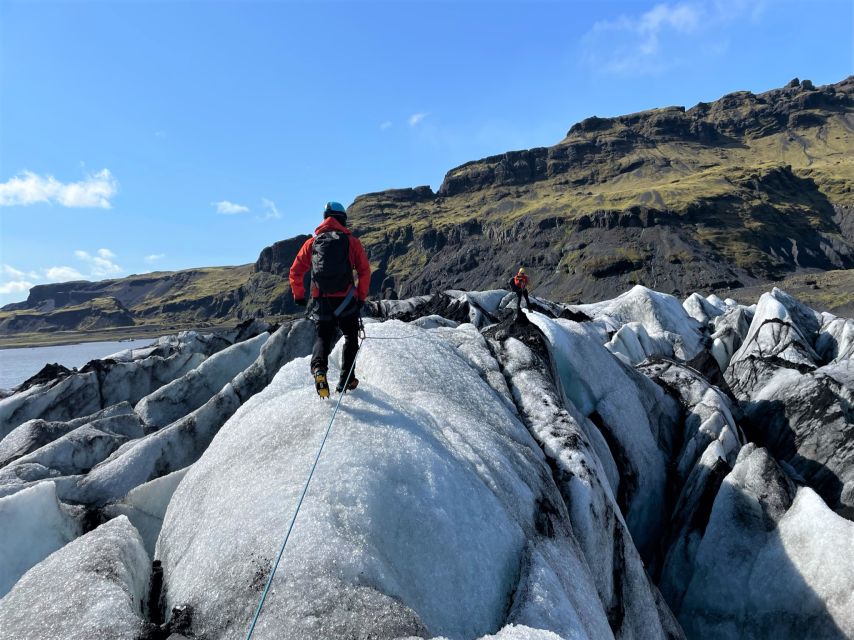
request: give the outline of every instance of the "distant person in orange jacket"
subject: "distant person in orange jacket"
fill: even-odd
[[[524,267],[520,267],[518,273],[511,279],[510,284],[512,290],[516,293],[517,299],[517,305],[516,318],[522,318],[521,304],[522,298],[524,297],[526,303],[526,307],[530,310],[530,301],[528,295],[529,278],[526,274]]]
[[[329,388],[327,379],[328,357],[339,328],[345,337],[338,392],[355,389],[358,383],[355,373],[354,363],[358,348],[360,310],[368,295],[371,273],[370,265],[362,243],[346,228],[347,216],[345,208],[338,202],[327,202],[324,212],[324,220],[315,230],[315,235],[304,243],[291,266],[289,274],[290,285],[296,304],[303,306],[307,304],[304,282],[304,275],[311,270],[311,316],[315,323],[317,334],[312,351],[311,370],[318,395],[322,398],[329,398]],[[354,283],[353,270],[358,274],[358,283]]]

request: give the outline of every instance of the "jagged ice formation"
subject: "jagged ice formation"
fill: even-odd
[[[361,386],[344,397],[253,638],[406,638],[489,639],[854,638],[854,321],[815,312],[777,288],[751,307],[694,293],[684,301],[638,286],[611,300],[572,307],[532,296],[532,308],[516,320],[515,296],[505,291],[448,291],[430,296],[370,303],[357,368]],[[50,368],[0,401],[0,638],[243,638],[333,409],[316,398],[307,369],[314,327],[299,319],[278,328],[254,321],[227,335],[181,334],[89,364],[78,372]],[[333,370],[340,362],[340,344],[331,356]]]

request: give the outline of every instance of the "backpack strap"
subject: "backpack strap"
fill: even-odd
[[[347,307],[354,297],[354,286],[351,284],[348,289],[347,292],[342,301],[338,306],[333,312],[333,316],[337,318],[341,316],[343,312]]]

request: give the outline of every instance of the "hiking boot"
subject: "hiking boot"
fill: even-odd
[[[322,399],[327,399],[330,394],[329,388],[325,371],[318,370],[313,373],[317,395]]]
[[[358,386],[359,382],[358,378],[354,376],[350,378],[349,383],[347,383],[346,376],[339,380],[339,382],[335,390],[340,393],[344,391],[349,391],[354,390]]]

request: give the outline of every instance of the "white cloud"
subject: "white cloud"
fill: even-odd
[[[88,264],[92,275],[95,276],[106,276],[115,275],[120,273],[124,270],[111,260],[116,257],[114,253],[107,249],[99,249],[96,255],[92,255],[85,251],[81,250],[77,250],[73,253],[78,259]]]
[[[56,282],[65,282],[77,280],[96,280],[106,276],[116,276],[124,270],[112,261],[117,257],[110,249],[100,248],[93,255],[86,251],[78,250],[74,252],[75,257],[87,265],[87,274],[71,266],[53,266],[31,271],[24,271],[7,264],[0,265],[0,296],[19,294],[24,293],[37,284]],[[154,256],[158,258],[164,255]]]
[[[8,281],[6,282],[0,283],[0,295],[6,295],[27,292],[30,288],[34,286],[33,283],[26,281]]]
[[[429,114],[420,112],[414,114],[409,117],[408,122],[410,127],[414,127],[421,123]]]
[[[217,213],[225,215],[231,215],[247,213],[251,210],[248,207],[225,200],[211,203],[211,204],[216,207]]]
[[[63,183],[50,175],[39,175],[30,171],[23,171],[18,175],[11,178],[6,183],[0,183],[0,206],[23,206],[39,203],[55,203],[66,207],[79,208],[111,208],[111,200],[117,192],[119,185],[108,169],[102,169],[101,171],[87,175],[85,179],[79,182]]]
[[[15,268],[7,264],[3,264],[1,270],[3,275],[21,280],[25,279],[35,279],[39,278],[39,274],[33,271],[25,272]]]
[[[281,218],[281,214],[273,201],[263,197],[261,201],[265,214],[262,219],[266,220],[271,219],[277,219]]]
[[[71,267],[65,266],[59,266],[55,267],[50,267],[44,270],[44,278],[54,282],[61,282],[75,280],[81,280],[85,278],[79,271]]]
[[[595,70],[619,74],[653,74],[683,62],[687,56],[701,52],[721,52],[727,48],[718,42],[714,47],[699,43],[697,38],[704,34],[709,34],[724,25],[743,16],[749,10],[751,20],[756,20],[763,10],[765,0],[693,0],[679,3],[663,2],[640,14],[621,15],[616,19],[596,22],[582,39],[584,61]]]
[[[84,279],[83,275],[75,269],[66,266],[50,267],[36,271],[23,271],[7,264],[3,264],[0,268],[0,276],[3,280],[0,284],[0,295],[4,296],[25,293],[37,284],[47,282],[60,282]]]
[[[382,122],[379,126],[380,130],[386,130],[392,127],[392,122],[387,120],[387,121]]]
[[[152,254],[144,257],[144,262],[151,264],[159,261],[165,258],[165,254]]]

